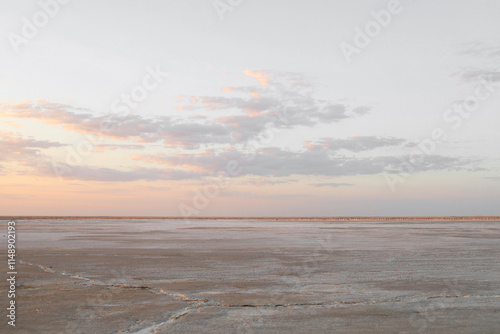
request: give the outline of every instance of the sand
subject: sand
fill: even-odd
[[[500,324],[500,221],[376,221],[336,222],[326,221],[190,221],[95,219],[91,220],[33,219],[17,221],[18,272],[17,279],[17,315],[15,331],[8,324],[3,311],[0,332],[33,333],[342,333],[498,333]],[[7,284],[2,284],[2,311],[6,309]],[[6,252],[2,251],[1,262],[6,263]],[[6,241],[3,237],[2,249],[6,250]],[[6,231],[6,220],[1,224]]]

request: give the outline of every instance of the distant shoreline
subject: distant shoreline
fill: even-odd
[[[131,216],[0,216],[0,220],[11,220],[15,219],[22,220],[34,220],[57,219],[89,220],[102,219],[119,219],[128,220],[132,219],[143,220],[217,220],[228,221],[232,220],[245,221],[437,221],[500,221],[500,216],[419,216],[421,217],[413,216],[408,217],[402,216],[395,216],[387,217],[375,216],[371,217],[367,216],[324,217],[185,217]]]

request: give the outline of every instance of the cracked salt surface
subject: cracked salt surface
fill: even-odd
[[[105,220],[75,220],[43,221],[19,221],[20,266],[23,270],[19,291],[23,305],[18,309],[24,320],[18,329],[20,333],[153,333],[218,332],[301,333],[305,331],[336,332],[452,332],[461,333],[490,332],[500,327],[500,273],[499,254],[500,222],[356,222],[192,221],[187,227],[184,221]]]

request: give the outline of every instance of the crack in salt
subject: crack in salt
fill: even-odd
[[[260,308],[258,307],[267,308],[283,307],[324,306],[356,305],[368,305],[388,303],[414,302],[424,300],[440,298],[480,298],[484,297],[489,298],[496,298],[500,297],[500,295],[477,295],[473,296],[465,295],[464,296],[454,295],[437,296],[433,295],[434,296],[419,296],[381,300],[357,301],[341,301],[334,303],[321,302],[311,303],[297,303],[275,304],[221,304],[213,305],[217,307],[236,308]]]
[[[369,305],[387,303],[412,302],[440,298],[479,298],[483,297],[496,298],[500,297],[500,295],[478,295],[472,296],[466,295],[462,296],[458,295],[447,295],[441,296],[437,295],[427,296],[415,296],[381,300],[349,301],[341,301],[334,303],[319,302],[313,303],[267,304],[223,304],[214,300],[191,298],[185,295],[167,291],[158,288],[140,285],[141,286],[128,285],[108,284],[102,281],[51,269],[40,265],[20,260],[20,263],[32,266],[46,272],[60,275],[92,283],[96,285],[112,288],[134,289],[138,289],[147,291],[157,295],[166,295],[176,300],[180,300],[191,303],[198,302],[195,306],[189,306],[183,309],[181,312],[172,314],[167,320],[132,332],[137,326],[135,323],[134,329],[117,332],[120,333],[146,334],[156,334],[170,324],[182,317],[204,308],[210,307],[233,308],[275,308],[282,307],[286,308],[295,307],[316,307],[321,306],[326,307],[330,306],[351,305]]]
[[[152,293],[158,295],[166,295],[176,300],[181,300],[187,302],[200,302],[205,303],[208,301],[207,299],[201,300],[197,298],[191,298],[185,295],[167,291],[159,288],[140,285],[138,286],[132,285],[128,285],[110,284],[100,280],[96,280],[78,275],[74,274],[71,274],[61,271],[54,270],[41,265],[28,262],[21,260],[20,261],[21,264],[29,265],[39,269],[45,272],[56,274],[63,276],[69,277],[75,279],[93,283],[95,285],[111,288],[133,289],[140,290],[144,290]]]

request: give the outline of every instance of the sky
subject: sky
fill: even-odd
[[[310,1],[287,0],[87,1],[49,0],[17,2],[2,0],[0,19],[0,215],[249,216],[353,216],[500,215],[500,112],[500,2],[492,0]]]

